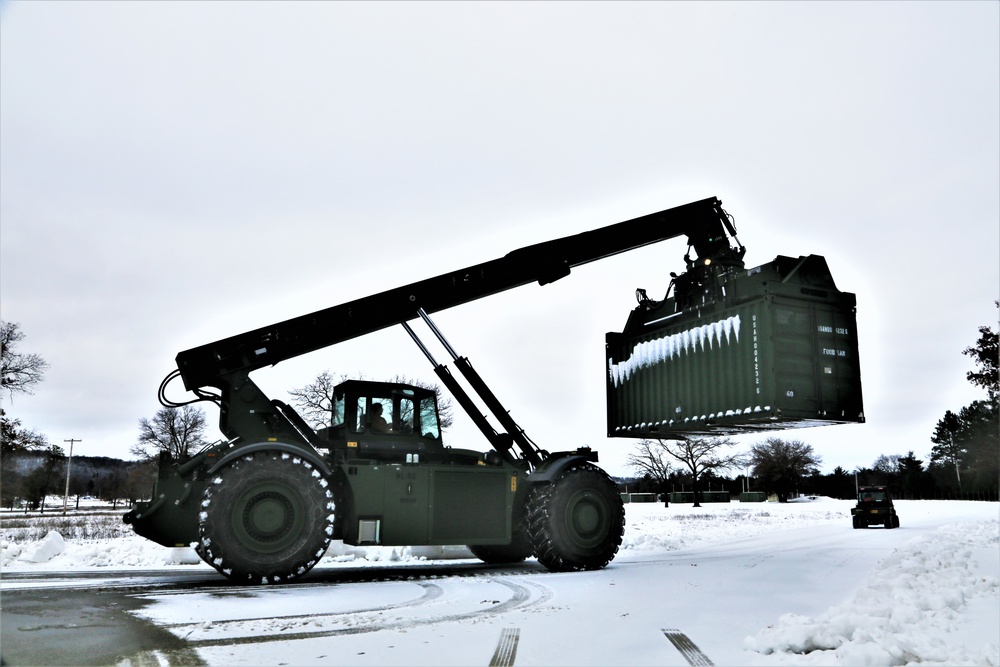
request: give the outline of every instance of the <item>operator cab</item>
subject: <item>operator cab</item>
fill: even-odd
[[[443,447],[435,391],[406,384],[355,380],[348,380],[334,387],[331,426],[316,432],[319,437],[329,442],[332,449],[344,458],[374,459],[388,461],[406,461],[408,456],[440,451]]]

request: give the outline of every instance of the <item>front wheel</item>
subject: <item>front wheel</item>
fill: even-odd
[[[552,571],[592,570],[602,568],[613,559],[621,544],[624,528],[624,508],[616,486],[603,470],[587,462],[579,462],[568,467],[550,483],[537,485],[530,493],[527,511],[527,530],[533,553],[546,568]]]
[[[334,529],[335,505],[329,483],[314,466],[300,457],[285,452],[267,451],[244,455],[216,473],[207,486],[199,515],[199,536],[198,551],[202,558],[224,575],[236,582],[257,584],[282,583],[301,577],[316,564],[328,548]]]

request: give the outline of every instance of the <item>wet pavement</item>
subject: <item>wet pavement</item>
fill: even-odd
[[[56,665],[84,666],[129,663],[136,665],[157,664],[157,660],[149,658],[156,652],[166,651],[186,659],[179,661],[190,665],[202,664],[195,651],[187,651],[185,642],[167,631],[130,613],[149,603],[133,595],[144,587],[106,586],[95,580],[93,587],[69,584],[64,587],[44,587],[28,586],[0,591],[0,655],[5,666]],[[5,584],[16,578],[4,575]]]

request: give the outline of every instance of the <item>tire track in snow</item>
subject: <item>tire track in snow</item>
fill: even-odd
[[[512,667],[515,660],[520,631],[518,628],[507,628],[502,631],[499,642],[490,663],[490,667]]]
[[[715,664],[686,636],[687,635],[676,629],[663,629],[662,632],[679,651],[692,667],[711,667]]]
[[[752,569],[772,558],[773,554],[762,554],[753,557],[741,563],[740,566],[745,569]]]
[[[186,640],[189,647],[196,649],[219,646],[257,644],[371,633],[387,630],[396,630],[494,616],[518,609],[534,606],[551,598],[552,592],[541,584],[531,583],[539,591],[536,597],[527,586],[500,579],[487,579],[491,582],[511,590],[511,597],[488,608],[425,618],[389,620],[365,617],[382,611],[417,605],[412,601],[387,606],[383,609],[348,612],[338,612],[334,614],[310,614],[306,616],[283,616],[249,620],[213,621],[209,627],[214,631],[221,631],[225,636],[217,638],[194,638],[189,635],[203,628],[202,624],[177,624],[165,627]],[[242,624],[277,622],[287,619],[300,621],[306,618],[313,621],[326,619],[335,623],[347,619],[351,626],[321,630],[297,632],[294,628],[284,627],[279,631],[266,634],[258,633],[237,637],[224,633],[227,626],[236,629]],[[426,594],[417,600],[421,604],[441,596],[439,592],[433,595]],[[421,586],[440,588],[433,584],[420,584]],[[184,628],[191,628],[186,634]]]
[[[833,573],[847,565],[863,552],[857,551],[853,551],[830,565],[824,570],[825,574]]]
[[[443,590],[438,584],[418,582],[417,585],[425,589],[423,595],[417,598],[396,603],[347,612],[316,613],[285,615],[278,617],[256,617],[236,619],[229,621],[212,621],[213,626],[228,623],[252,623],[278,619],[285,620],[332,618],[340,616],[367,613],[377,613],[396,609],[414,607],[429,603],[443,594]],[[192,627],[191,623],[162,624],[161,626],[170,629],[185,627]],[[235,593],[234,596],[241,597],[251,597],[240,593]]]

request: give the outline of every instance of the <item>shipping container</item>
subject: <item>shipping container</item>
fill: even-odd
[[[728,491],[700,491],[698,495],[700,503],[727,503],[731,502],[731,497]],[[669,495],[669,502],[680,504],[694,502],[694,491],[686,491],[684,492],[671,492]]]
[[[864,421],[854,294],[838,291],[823,256],[812,255],[796,258],[780,256],[768,264],[749,269],[738,266],[696,267],[674,281],[687,280],[684,291],[655,302],[640,291],[638,306],[631,312],[624,331],[606,335],[607,381],[607,425],[609,437],[668,438],[707,435],[735,435],[741,433]]]

